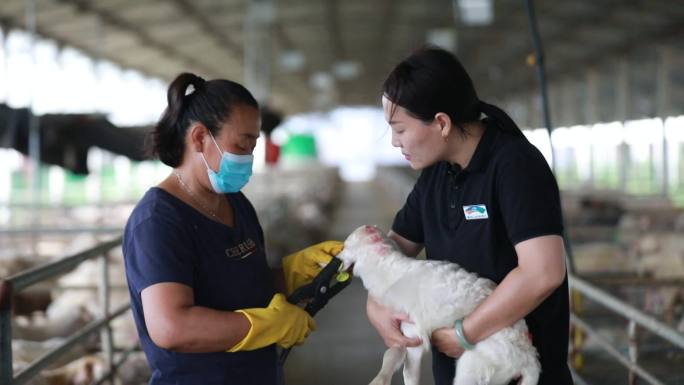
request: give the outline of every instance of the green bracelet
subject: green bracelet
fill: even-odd
[[[455,331],[456,337],[460,345],[466,350],[471,350],[475,348],[475,345],[468,342],[465,337],[463,329],[463,319],[458,319],[455,323]]]

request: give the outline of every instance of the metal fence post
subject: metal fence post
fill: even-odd
[[[11,281],[0,280],[0,385],[10,385],[13,380],[12,338],[11,321],[13,286]]]
[[[584,343],[584,331],[571,323],[570,332],[570,337],[571,343],[570,348],[570,357],[574,369],[578,371],[582,371],[584,360],[582,350]],[[578,315],[581,315],[583,311],[582,304],[582,295],[578,290],[572,289],[570,291],[570,304],[571,312]]]
[[[110,288],[109,265],[108,257],[110,252],[105,252],[100,259],[102,276],[99,282],[99,294],[101,306],[102,317],[105,318],[109,317],[110,313]],[[101,345],[106,364],[109,370],[109,383],[113,384],[112,380],[114,367],[112,330],[109,322],[101,329],[100,333]]]
[[[638,326],[634,320],[630,320],[628,326],[629,352],[629,356],[630,360],[633,364],[637,364],[638,358],[638,349],[639,345],[638,336]],[[637,385],[637,375],[633,369],[630,369],[629,374],[629,385]]]

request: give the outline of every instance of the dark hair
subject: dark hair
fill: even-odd
[[[465,134],[462,124],[477,121],[483,113],[493,119],[502,130],[522,135],[520,129],[504,111],[493,105],[480,101],[475,90],[472,80],[459,60],[451,53],[442,49],[428,46],[418,50],[402,61],[392,70],[383,84],[383,95],[396,105],[403,107],[409,114],[425,122],[432,122],[437,113],[442,112],[448,115],[453,123],[461,132]]]
[[[181,163],[185,145],[185,134],[192,121],[201,123],[215,136],[223,123],[229,120],[235,106],[242,105],[250,106],[258,109],[258,103],[247,89],[238,83],[229,80],[219,79],[207,81],[192,73],[180,73],[170,85],[167,94],[168,105],[161,117],[149,136],[147,144],[147,151],[150,156],[157,157],[165,164],[171,167],[177,167]],[[189,85],[193,85],[194,90],[186,95]]]

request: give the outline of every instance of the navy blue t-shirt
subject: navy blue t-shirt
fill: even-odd
[[[275,292],[271,273],[266,261],[263,233],[254,209],[243,193],[225,194],[235,213],[234,228],[212,220],[161,188],[152,188],[145,195],[131,214],[124,231],[123,250],[133,315],[137,326],[141,344],[153,372],[150,384],[159,385],[205,384],[210,385],[276,384],[277,366],[275,345],[249,352],[181,353],[160,348],[151,340],[145,323],[141,298],[141,291],[152,285],[163,282],[174,282],[186,285],[194,290],[194,305],[224,311],[256,307],[266,307]]]

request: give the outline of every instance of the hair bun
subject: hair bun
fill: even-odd
[[[194,75],[194,76],[191,82],[191,83],[196,90],[199,90],[204,89],[205,83],[206,85],[206,80],[203,78],[197,75],[192,74]]]

